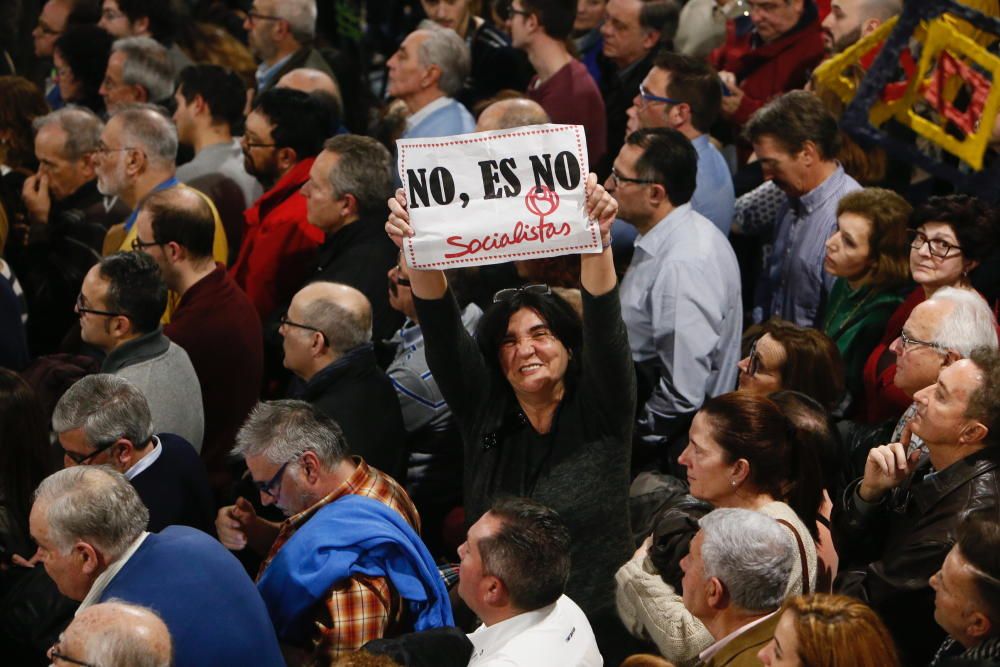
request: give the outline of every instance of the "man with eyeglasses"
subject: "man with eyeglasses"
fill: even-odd
[[[266,191],[244,213],[245,225],[239,254],[229,270],[230,275],[247,294],[256,307],[262,321],[267,321],[281,305],[287,303],[312,270],[318,246],[325,240],[322,231],[308,223],[305,198],[301,191],[326,138],[336,133],[330,115],[323,104],[304,92],[285,88],[275,88],[256,96],[241,140],[246,171],[260,181]]]
[[[55,667],[66,665],[76,665],[82,667],[124,667],[141,664],[145,667],[171,667],[173,663],[173,648],[169,630],[154,610],[142,606],[118,602],[106,602],[89,607],[76,616],[46,655]]]
[[[172,70],[176,76],[184,68],[194,63],[176,43],[177,17],[169,2],[158,0],[103,0],[98,25],[115,38],[136,37],[146,37],[154,39],[165,47]]]
[[[325,58],[312,47],[315,34],[317,11],[316,0],[254,0],[243,24],[247,34],[248,45],[253,55],[260,63],[256,73],[256,92],[260,94],[274,87],[284,74],[299,68],[317,69],[333,77],[333,73]]]
[[[719,72],[727,91],[722,101],[722,114],[737,130],[747,122],[753,113],[776,95],[805,86],[812,70],[825,57],[818,10],[814,0],[747,0],[752,30],[737,29],[737,21],[728,21],[726,42],[712,52],[708,62]]]
[[[108,465],[124,475],[136,490],[149,512],[149,530],[158,531],[170,525],[187,525],[212,535],[215,505],[204,466],[192,446],[180,436],[161,430],[155,435],[149,404],[140,390],[124,377],[107,374],[98,374],[83,377],[66,391],[55,406],[52,422],[63,456],[64,467],[83,465]]]
[[[124,37],[116,40],[112,45],[112,51],[107,64],[105,75],[99,90],[109,114],[113,113],[131,104],[151,103],[170,106],[175,74],[165,47],[150,37]]]
[[[526,95],[541,105],[554,123],[584,125],[589,163],[593,169],[600,163],[606,150],[606,122],[604,101],[596,84],[584,64],[568,52],[567,40],[572,31],[577,9],[577,0],[511,0],[509,26],[513,47],[524,51],[537,74],[529,82]]]
[[[903,665],[927,665],[946,635],[934,621],[934,593],[927,580],[939,570],[954,542],[961,517],[970,512],[982,512],[994,522],[1000,518],[1000,356],[996,350],[978,349],[942,369],[935,383],[915,393],[917,411],[900,440],[870,450],[862,477],[848,486],[832,513],[832,533],[840,564],[833,591],[863,599],[881,616],[900,650]],[[909,450],[909,433],[921,437],[928,454]]]
[[[75,311],[79,314],[82,340],[105,353],[100,372],[115,374],[130,380],[148,400],[156,430],[180,435],[200,452],[204,430],[204,415],[198,378],[186,351],[165,337],[159,322],[167,302],[167,290],[155,261],[145,253],[115,253],[102,259],[85,276]]]
[[[307,401],[322,413],[337,421],[356,452],[376,467],[400,480],[405,480],[405,435],[399,403],[390,381],[378,366],[371,340],[372,312],[368,300],[360,291],[347,285],[318,281],[303,287],[293,298],[286,314],[282,317],[279,332],[283,339],[284,366],[295,374],[299,381],[292,383],[289,396]]]
[[[227,453],[240,426],[258,400],[262,379],[263,355],[260,319],[252,303],[212,255],[214,224],[210,210],[203,200],[189,188],[174,188],[151,194],[142,204],[136,223],[135,250],[145,253],[155,260],[166,286],[180,298],[163,333],[186,351],[198,376],[205,417],[205,430],[201,456],[209,473],[212,487],[220,498],[225,495],[229,485],[242,471],[234,471]]]
[[[694,58],[670,52],[660,52],[627,112],[628,120],[626,131],[630,133],[640,128],[669,127],[677,130],[690,140],[698,155],[696,186],[690,202],[693,209],[710,220],[728,237],[732,222],[735,197],[732,176],[724,158],[711,142],[707,133],[719,115],[722,95],[718,74],[708,65]]]
[[[187,526],[170,526],[158,532],[148,532],[148,511],[127,478],[106,466],[79,466],[58,471],[43,480],[35,492],[29,520],[31,536],[38,546],[36,556],[63,595],[80,603],[77,619],[99,604],[116,601],[155,609],[172,636],[175,667],[203,667],[207,665],[252,665],[256,667],[277,667],[285,665],[265,604],[239,561],[210,535]],[[73,640],[73,633],[64,633],[53,649],[54,666],[74,665],[67,658],[86,662],[94,657]],[[93,663],[98,667],[141,664],[133,660],[123,663],[101,661]],[[112,650],[108,642],[98,642],[103,650]],[[94,637],[98,632],[92,628],[84,637]]]
[[[61,96],[59,88],[55,81],[55,71],[53,67],[53,55],[55,42],[65,31],[74,8],[74,0],[49,0],[43,4],[35,27],[31,32],[35,56],[38,60],[37,66],[30,69],[36,75],[28,74],[40,84],[44,80],[46,99],[52,109],[58,109],[65,104]],[[4,47],[9,51],[14,50],[9,47]]]
[[[621,284],[622,315],[628,329],[629,342],[638,377],[640,407],[634,437],[633,466],[643,468],[653,463],[673,466],[676,456],[684,445],[690,420],[706,399],[732,390],[737,379],[742,319],[740,271],[734,253],[727,240],[711,222],[693,210],[689,202],[695,187],[697,153],[689,140],[676,130],[665,128],[641,129],[629,136],[614,165],[606,187],[619,203],[619,216],[638,230],[633,258]]]
[[[232,550],[248,548],[265,557],[256,581],[292,665],[307,657],[319,664],[329,664],[373,639],[411,630],[453,625],[447,594],[434,563],[419,537],[420,520],[415,507],[399,483],[358,456],[351,456],[344,434],[336,422],[303,401],[276,401],[258,404],[239,433],[233,453],[244,458],[264,505],[276,505],[289,518],[279,525],[260,518],[245,497],[218,512],[216,523],[220,541]]]

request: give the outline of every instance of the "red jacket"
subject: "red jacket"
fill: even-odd
[[[307,222],[306,200],[299,190],[308,179],[308,175],[315,158],[308,158],[298,163],[244,212],[245,224],[243,239],[238,257],[228,273],[247,294],[264,321],[279,305],[290,301],[295,292],[305,281],[311,269],[317,249],[325,237],[324,232]]]
[[[824,54],[820,19],[814,3],[806,2],[803,18],[797,27],[774,41],[754,48],[750,39],[756,34],[752,31],[737,35],[734,21],[728,21],[726,42],[711,53],[710,62],[719,71],[728,71],[734,74],[744,95],[740,105],[730,119],[736,125],[744,125],[752,114],[772,98],[785,92],[804,87],[813,69],[822,61]]]

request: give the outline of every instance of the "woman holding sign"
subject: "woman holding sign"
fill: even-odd
[[[441,270],[408,270],[424,337],[429,367],[460,428],[465,450],[464,497],[467,524],[473,523],[499,495],[528,496],[555,509],[567,524],[572,535],[572,569],[566,592],[588,615],[606,661],[621,651],[615,644],[623,630],[614,610],[614,572],[631,554],[627,504],[632,426],[635,411],[636,389],[626,330],[622,319],[610,243],[610,227],[619,206],[590,173],[586,187],[588,216],[600,223],[604,251],[581,255],[583,318],[544,284],[498,291],[480,322],[475,341],[462,326],[459,310]],[[386,231],[397,245],[413,233],[402,188],[390,202]]]

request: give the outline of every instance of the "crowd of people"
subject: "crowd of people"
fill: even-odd
[[[0,552],[0,652],[3,664],[110,667],[469,665],[923,667],[1000,665],[1000,209],[993,192],[968,191],[846,131],[842,101],[812,72],[905,11],[902,0],[13,0],[0,11]],[[400,248],[419,233],[396,165],[397,141],[548,124],[582,125],[590,165],[580,188],[601,247],[591,252],[443,270],[412,266]],[[1000,160],[1000,115],[986,150],[987,168]],[[979,40],[996,55],[998,39]]]

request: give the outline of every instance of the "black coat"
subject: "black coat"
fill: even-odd
[[[856,492],[860,479],[848,486],[840,503],[835,507],[832,519],[833,539],[841,564],[834,591],[863,599],[882,617],[904,655],[904,664],[927,665],[946,634],[934,621],[934,594],[927,581],[940,567],[957,538],[957,527],[965,513],[985,510],[995,521],[1000,519],[1000,447],[987,447],[932,475],[929,460],[922,461],[908,482],[896,489],[866,513],[858,506]]]

